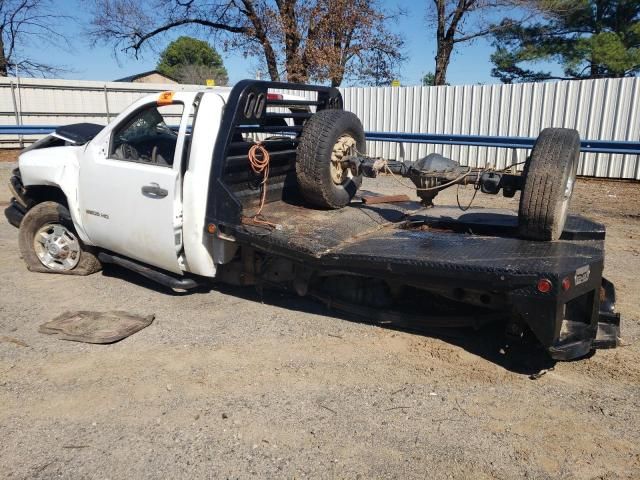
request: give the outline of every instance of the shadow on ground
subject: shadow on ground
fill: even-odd
[[[208,285],[204,284],[188,291],[177,291],[160,284],[137,273],[119,266],[112,264],[104,264],[101,274],[107,277],[121,279],[127,282],[165,295],[177,297],[187,295],[207,294],[214,289],[215,284]]]
[[[332,317],[360,324],[376,325],[380,327],[438,339],[454,345],[512,372],[525,375],[534,376],[543,370],[552,368],[556,363],[534,339],[526,338],[513,345],[509,345],[502,323],[489,324],[478,329],[468,328],[430,328],[427,322],[406,328],[400,328],[370,321],[365,318],[333,309],[309,297],[301,297],[285,292],[267,289],[259,291],[251,287],[237,287],[213,283],[185,292],[177,292],[150,280],[136,273],[114,265],[105,265],[102,275],[117,278],[154,291],[171,296],[198,295],[207,294],[214,290],[250,301],[263,303],[295,311]]]

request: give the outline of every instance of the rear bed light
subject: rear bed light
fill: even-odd
[[[552,282],[545,278],[543,278],[538,281],[537,286],[538,291],[542,293],[546,293],[550,292],[553,286]]]

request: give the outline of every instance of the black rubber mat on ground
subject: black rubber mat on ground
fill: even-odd
[[[120,311],[102,312],[80,311],[70,311],[62,314],[52,320],[41,325],[39,329],[41,333],[57,335],[61,339],[89,343],[101,344],[114,343],[135,333],[151,324],[154,319],[154,315],[144,316],[139,316]]]

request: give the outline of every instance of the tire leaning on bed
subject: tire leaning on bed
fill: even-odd
[[[323,110],[313,115],[304,126],[297,152],[296,165],[296,174],[301,193],[305,200],[316,207],[334,209],[342,208],[349,203],[362,183],[362,177],[353,175],[350,169],[343,167],[341,160],[346,157],[358,153],[364,153],[366,148],[364,132],[361,122],[355,114],[341,110]]]

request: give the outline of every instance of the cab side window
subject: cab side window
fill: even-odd
[[[147,106],[135,112],[132,116],[113,132],[110,149],[110,158],[119,160],[136,162],[168,167],[173,165],[180,121],[184,107],[181,103],[161,106],[153,105]]]

